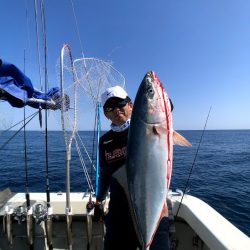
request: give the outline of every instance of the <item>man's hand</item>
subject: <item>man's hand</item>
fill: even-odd
[[[103,220],[104,214],[104,208],[102,203],[96,203],[94,206],[94,218],[93,218],[95,222],[98,222]]]

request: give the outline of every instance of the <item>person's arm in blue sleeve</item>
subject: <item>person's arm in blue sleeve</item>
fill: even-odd
[[[27,91],[28,97],[31,98],[34,92],[34,88],[32,83],[30,79],[21,71],[13,64],[6,62],[0,59],[0,77],[13,77],[11,78],[15,79],[15,84],[19,87]]]
[[[98,202],[102,202],[106,197],[107,196],[110,184],[111,176],[109,169],[106,165],[105,162],[106,162],[105,157],[104,151],[102,147],[103,143],[102,142],[102,137],[100,140],[99,146],[100,145],[99,155],[100,163],[100,170],[98,182],[98,190],[96,200]]]
[[[104,155],[102,148],[102,139],[100,139],[100,148],[99,152],[100,166],[100,170],[98,182],[98,189],[96,197],[96,201],[94,207],[94,221],[102,221],[103,219],[104,214],[104,210],[102,202],[106,197],[107,196],[110,184],[111,175],[110,174],[108,168],[105,164],[105,160]]]
[[[100,202],[102,202],[106,197],[108,193],[110,182],[110,177],[111,179],[109,172],[106,167],[101,167],[101,164],[100,166],[100,171],[98,183],[98,191],[96,200]]]

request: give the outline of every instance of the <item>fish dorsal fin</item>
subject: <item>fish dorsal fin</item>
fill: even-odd
[[[192,145],[190,142],[177,132],[175,131],[173,131],[173,143],[176,145],[182,146],[191,147]]]

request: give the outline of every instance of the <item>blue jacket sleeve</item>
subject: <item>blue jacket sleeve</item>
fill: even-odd
[[[0,77],[4,77],[6,80],[6,77],[9,78],[9,81],[12,77],[13,81],[13,85],[14,84],[18,87],[23,89],[27,91],[28,97],[32,97],[34,90],[33,85],[30,79],[24,74],[13,64],[3,61],[0,58]]]
[[[100,166],[100,170],[98,182],[98,190],[97,197],[96,197],[98,201],[103,201],[106,197],[107,196],[110,185],[111,178],[111,174],[107,165],[105,164],[106,162],[104,154],[103,143],[102,144],[103,140],[101,138],[100,140],[100,148],[99,152]]]

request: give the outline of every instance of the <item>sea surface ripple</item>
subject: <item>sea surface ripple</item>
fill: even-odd
[[[205,131],[199,150],[197,155],[197,150],[202,133],[202,131],[190,131],[178,131],[194,145],[191,148],[174,146],[174,155],[172,179],[170,188],[174,190],[177,188],[184,190],[186,186],[191,167],[193,168],[187,187],[189,194],[199,197],[210,205],[246,234],[250,237],[250,197],[249,193],[250,189],[250,130],[214,130]],[[21,132],[10,141],[0,152],[1,167],[2,169],[0,179],[0,191],[8,187],[14,192],[26,192],[25,163],[24,157],[25,147],[23,132]],[[26,134],[26,142],[28,183],[28,190],[31,192],[44,192],[46,189],[46,171],[45,136],[44,132],[38,131],[28,131]],[[48,131],[48,150],[49,174],[50,192],[56,192],[60,191],[65,192],[65,144],[62,132],[54,131]],[[71,175],[71,192],[84,191],[88,188],[85,176],[76,151],[72,146]],[[93,149],[93,132],[84,131],[78,133],[83,137],[83,142],[91,158],[94,159],[95,153]],[[16,132],[10,131],[0,133],[0,148]],[[91,165],[85,152],[83,157],[89,170],[89,174],[94,186],[95,182],[95,172],[90,170]]]

